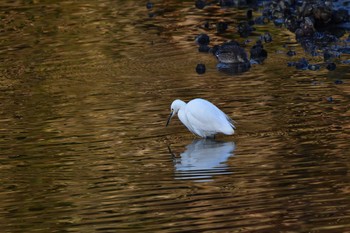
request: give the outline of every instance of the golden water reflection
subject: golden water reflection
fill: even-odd
[[[246,73],[236,76],[228,76],[217,71],[215,58],[208,54],[199,54],[193,40],[196,35],[203,32],[202,20],[215,22],[222,14],[234,24],[246,13],[241,9],[222,9],[213,7],[202,12],[194,8],[192,1],[166,1],[155,4],[157,15],[151,19],[144,4],[134,1],[9,1],[1,3],[0,88],[0,168],[1,172],[0,201],[0,229],[4,232],[218,232],[313,232],[344,232],[350,227],[349,198],[349,90],[349,68],[341,64],[335,72],[296,71],[285,66],[289,58],[277,52],[285,42],[293,43],[288,32],[268,25],[257,29],[255,36],[271,27],[275,42],[265,46],[270,55],[264,65],[254,66]],[[165,129],[170,103],[177,98],[187,101],[197,97],[208,99],[237,121],[237,133],[231,137],[221,135],[216,139],[220,142],[193,141],[193,136],[178,120]],[[209,31],[213,45],[235,36],[233,26],[226,35],[221,36]],[[199,63],[204,63],[208,66],[206,75],[197,75],[194,68]],[[336,79],[345,80],[343,85],[333,85]],[[176,155],[175,163],[167,147]],[[302,54],[302,50],[295,44],[297,52]]]

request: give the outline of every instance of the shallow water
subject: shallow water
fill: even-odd
[[[201,26],[205,20],[225,19],[233,24],[245,16],[245,9],[221,9],[213,6],[205,10],[194,9],[193,1],[156,1],[153,10],[147,10],[143,1],[86,1],[5,1],[1,3],[0,66],[0,171],[0,224],[1,232],[285,232],[347,232],[350,228],[349,142],[350,130],[350,65],[339,65],[335,71],[298,71],[285,65],[291,59],[279,51],[287,52],[283,45],[287,43],[294,47],[300,57],[307,56],[295,42],[292,33],[270,25],[260,26],[250,38],[254,40],[268,29],[275,41],[265,45],[270,55],[263,65],[254,65],[249,71],[239,75],[228,75],[217,71],[215,57],[198,52],[193,38],[200,33],[208,33],[215,44],[237,37],[233,26],[223,35],[218,35],[212,30],[206,32]],[[171,101],[177,98],[187,101],[197,97],[205,98],[217,105],[238,123],[235,136],[219,136],[216,141],[196,139],[175,117],[169,127],[165,128]],[[208,71],[203,75],[196,74],[195,68],[198,63],[205,63]],[[333,84],[337,80],[342,80],[344,84]]]

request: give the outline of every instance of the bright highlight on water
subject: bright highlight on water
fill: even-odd
[[[222,133],[226,135],[230,135],[234,134],[235,127],[233,123],[233,120],[229,117],[212,103],[208,101],[203,99],[198,98],[190,101],[187,104],[183,101],[178,99],[173,101],[171,105],[171,112],[167,122],[166,126],[168,126],[172,117],[177,113],[180,120],[188,129],[190,131],[196,135],[205,138],[214,138],[217,133]]]

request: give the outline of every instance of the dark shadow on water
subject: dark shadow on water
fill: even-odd
[[[231,75],[234,75],[243,73],[249,70],[251,66],[249,62],[242,63],[244,62],[236,63],[225,63],[219,62],[217,65],[217,70],[224,73]]]
[[[235,142],[228,142],[218,141],[211,139],[197,139],[190,144],[186,146],[186,150],[178,156],[171,152],[170,147],[169,150],[172,155],[174,160],[175,174],[175,179],[187,179],[199,182],[204,182],[211,181],[212,177],[216,175],[228,174],[232,173],[228,169],[226,162],[232,156],[235,149]]]

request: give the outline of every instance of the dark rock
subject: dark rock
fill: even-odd
[[[326,51],[325,50],[323,54],[324,60],[325,62],[331,59],[332,58],[332,54],[327,50]]]
[[[336,11],[333,11],[332,18],[332,22],[336,23],[334,24],[339,24],[344,22],[348,22],[350,19],[349,13],[348,10],[344,9],[340,9]]]
[[[285,21],[281,18],[277,18],[279,19],[276,19],[273,21],[275,26],[279,27],[283,27],[282,26],[284,22]]]
[[[233,0],[219,0],[219,3],[221,7],[231,7],[235,6],[235,1]]]
[[[210,25],[208,21],[206,23],[205,21],[204,28],[209,29],[210,27]]]
[[[328,70],[332,71],[336,69],[336,64],[334,63],[328,63],[326,67]]]
[[[288,62],[287,65],[289,67],[296,66],[296,62]]]
[[[255,24],[260,25],[265,25],[269,23],[270,22],[269,18],[264,16],[259,16],[261,17],[258,17],[254,20]]]
[[[337,51],[343,54],[350,54],[350,47],[341,47],[343,48],[338,48],[338,50]]]
[[[290,16],[286,18],[284,22],[285,27],[292,32],[295,32],[299,27],[298,21],[297,21],[296,17],[292,16]]]
[[[239,74],[245,72],[249,70],[251,66],[250,67],[250,63],[218,63],[217,65],[217,69],[221,72],[222,72],[233,75],[235,74]]]
[[[320,69],[320,65],[314,64],[309,64],[308,67],[309,70],[311,70],[315,71]]]
[[[149,9],[153,8],[153,3],[151,2],[147,2],[146,4],[146,8]]]
[[[260,40],[250,49],[250,59],[255,61],[256,63],[261,64],[267,57],[267,52],[263,47],[263,46]]]
[[[337,80],[333,82],[338,85],[340,84],[342,84],[345,83],[341,80]]]
[[[197,64],[196,68],[196,72],[199,74],[204,74],[206,72],[206,68],[205,64]]]
[[[296,54],[296,52],[291,50],[289,50],[286,54],[289,56],[295,56]]]
[[[265,43],[269,43],[272,42],[272,37],[270,33],[269,32],[265,32],[262,36],[261,34],[261,40],[265,42]]]
[[[329,96],[331,97],[326,97],[326,100],[329,102],[333,102],[333,97]]]
[[[312,12],[312,15],[315,21],[315,27],[318,28],[323,27],[329,23],[331,21],[332,17],[332,10],[329,6],[323,5],[314,5],[314,8]]]
[[[196,8],[201,9],[202,9],[206,6],[206,2],[202,0],[196,0],[195,3]]]
[[[211,48],[207,45],[201,45],[198,47],[198,51],[201,52],[208,53],[209,52]]]
[[[224,63],[249,63],[248,59],[247,54],[243,48],[236,42],[234,41],[230,41],[232,42],[227,42],[220,46],[219,47],[215,53],[215,55],[219,61],[219,62]]]
[[[244,21],[238,24],[238,33],[239,33],[241,37],[245,38],[249,36],[251,33],[251,32],[255,30],[256,29],[251,26],[251,24],[250,26],[248,22]]]
[[[229,25],[225,22],[218,22],[217,25],[217,33],[223,33],[227,30],[228,26]]]
[[[336,58],[339,58],[340,57],[340,53],[335,51],[329,50],[325,50],[323,53],[324,61],[326,62]]]
[[[253,18],[253,11],[254,10],[251,9],[247,10],[246,15],[247,19],[250,20]]]
[[[296,69],[300,70],[304,70],[308,69],[308,65],[309,65],[307,60],[304,58],[302,58],[297,62],[295,64]]]
[[[198,45],[208,45],[210,43],[210,39],[208,35],[206,34],[201,34],[197,36],[195,40]]]

